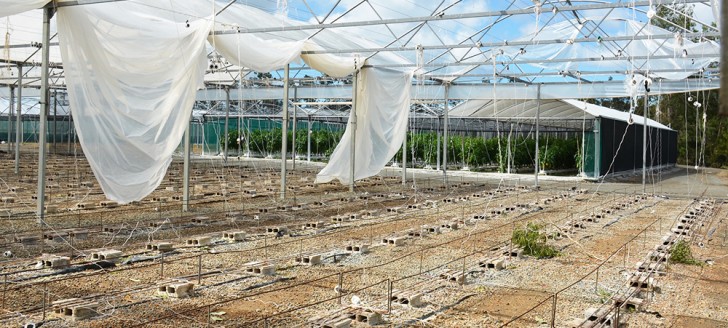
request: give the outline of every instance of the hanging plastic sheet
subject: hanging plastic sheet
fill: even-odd
[[[207,64],[205,42],[211,28],[211,19],[191,19],[175,12],[170,1],[153,0],[142,3],[131,2],[109,3],[58,8],[58,30],[73,119],[84,152],[97,179],[108,198],[123,203],[141,199],[153,191],[161,182],[171,161],[173,152],[181,140],[189,120],[197,89],[201,86]]]
[[[27,11],[41,8],[51,1],[49,0],[0,0],[0,17],[4,17],[21,13]]]
[[[405,136],[410,109],[410,92],[413,75],[413,71],[405,72],[380,68],[367,68],[360,70],[355,111],[357,118],[355,137],[354,179],[359,180],[378,174],[401,147]],[[339,143],[332,154],[328,163],[317,176],[316,183],[324,183],[337,179],[344,184],[348,184],[350,179],[352,126],[351,119]]]

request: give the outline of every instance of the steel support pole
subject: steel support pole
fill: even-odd
[[[312,124],[311,117],[312,116],[308,115],[307,120],[308,120],[307,139],[307,161],[310,162],[311,160],[311,144]]]
[[[447,167],[448,139],[449,117],[449,94],[450,82],[445,84],[444,109],[444,116],[443,139],[443,146],[442,157],[443,163],[442,167],[444,180],[445,185],[447,186]]]
[[[540,115],[541,99],[541,84],[537,84],[537,108],[536,112],[535,143],[535,187],[538,188],[539,186],[539,182],[538,178],[539,178],[540,167],[539,159],[540,161],[539,154],[540,156],[539,149]]]
[[[351,132],[350,157],[350,179],[349,188],[350,192],[354,192],[355,182],[355,162],[356,158],[355,154],[356,146],[357,117],[356,108],[357,110],[358,87],[358,83],[359,71],[355,71],[353,74],[352,95],[351,116],[350,114]]]
[[[296,139],[297,127],[297,106],[294,106],[293,116],[292,131],[292,169],[295,170],[296,168],[296,143],[297,137]],[[295,88],[294,90],[294,102],[296,93]]]
[[[406,185],[406,180],[407,158],[407,134],[409,122],[408,118],[405,129],[405,134],[402,146],[402,186]]]
[[[649,96],[649,87],[646,80],[644,85],[645,89],[644,103],[643,124],[643,133],[642,166],[642,182],[643,194],[646,193],[646,189],[647,155],[647,128],[648,130],[647,120],[649,108],[648,102]]]
[[[287,147],[288,118],[289,116],[288,108],[289,98],[289,73],[290,65],[286,64],[284,71],[284,86],[282,122],[282,134],[281,157],[281,185],[280,198],[285,199],[286,195],[286,191]]]
[[[728,42],[721,42],[721,48],[720,52],[721,56],[720,65],[720,84],[721,90],[728,90]],[[727,6],[723,0],[720,10],[720,17],[723,21],[720,24],[720,34],[725,37],[728,33],[728,22],[724,21],[727,16],[728,18],[728,4]],[[720,108],[719,113],[724,116],[728,116],[728,92],[719,92],[719,106]]]
[[[54,91],[53,96],[53,103],[54,101],[53,108],[53,153],[57,153],[57,91]]]
[[[182,211],[185,212],[189,211],[189,202],[190,198],[189,191],[190,169],[190,158],[191,154],[190,135],[190,130],[191,120],[192,119],[188,120],[183,139],[184,148],[183,161],[183,192]]]
[[[441,131],[441,127],[440,116],[438,116],[437,119],[437,123],[436,144],[437,153],[436,158],[437,161],[436,165],[436,170],[440,172],[441,154],[440,139]]]
[[[14,173],[19,174],[20,147],[22,140],[22,99],[23,77],[23,69],[22,65],[18,64],[18,81],[17,90],[18,88],[17,97],[17,106],[16,123],[15,127],[16,129],[15,150],[15,162]]]
[[[228,159],[228,154],[229,132],[229,117],[231,105],[230,104],[230,91],[229,87],[225,87],[226,97],[226,110],[224,128],[225,133],[224,144],[224,163],[227,163]]]
[[[50,20],[54,13],[54,8],[43,8],[43,28],[42,33],[43,37],[42,50],[41,81],[40,118],[38,148],[38,171],[37,194],[37,209],[38,223],[44,224],[45,181],[46,153],[47,115],[49,108],[49,96],[50,94],[48,85],[49,65],[50,22]]]
[[[14,86],[10,85],[9,88],[9,96],[10,98],[8,107],[7,126],[7,140],[8,153],[9,155],[12,150],[12,145],[11,141],[12,135],[12,120],[13,116],[14,94]]]

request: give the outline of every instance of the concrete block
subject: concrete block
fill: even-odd
[[[7,204],[16,202],[14,197],[0,197],[0,202]]]
[[[186,244],[189,246],[206,246],[211,244],[211,238],[208,236],[197,236],[199,237],[195,237],[188,239],[187,238]]]
[[[425,234],[440,234],[440,227],[438,226],[430,226],[424,225],[426,226],[422,226],[422,232]]]
[[[266,229],[267,233],[276,234],[283,234],[287,233],[288,230],[287,227],[279,226],[275,226],[277,227],[269,227]]]
[[[47,268],[58,269],[62,269],[68,267],[70,264],[70,257],[60,256],[49,254],[43,254],[40,258],[38,262],[39,266]]]
[[[85,181],[80,183],[80,185],[83,187],[90,188],[94,186],[94,183],[89,181]]]
[[[52,307],[55,315],[61,317],[68,318],[74,321],[79,320],[84,320],[90,318],[99,314],[97,310],[99,307],[98,303],[75,298],[67,299],[52,301]]]
[[[72,229],[67,231],[69,236],[75,240],[87,240],[89,231],[86,229]]]
[[[75,209],[78,210],[86,210],[93,209],[97,206],[95,204],[86,202],[88,203],[78,203],[75,205]]]
[[[246,272],[255,274],[259,275],[270,276],[274,276],[276,272],[276,270],[275,266],[271,265],[266,265],[259,263],[252,263],[247,265]]]
[[[449,222],[441,224],[441,228],[443,228],[452,230],[456,230],[460,227],[459,226],[458,222]]]
[[[347,318],[348,319],[336,319],[334,320],[321,323],[319,326],[323,328],[350,328],[352,320]]]
[[[64,240],[69,238],[68,233],[64,231],[58,231],[56,232],[49,232],[43,235],[43,239],[50,241],[61,242],[65,241]]]
[[[627,298],[621,295],[619,295],[612,298],[613,304],[616,307],[621,307],[628,311],[642,311],[644,302],[644,299],[635,296]]]
[[[101,250],[96,250],[91,252],[91,260],[106,260],[111,261],[120,259],[123,255],[123,252],[117,250],[111,249],[99,249]]]
[[[185,298],[190,296],[194,288],[194,284],[188,281],[184,280],[171,280],[159,284],[157,291],[158,294],[174,298]]]
[[[305,223],[303,227],[301,228],[306,229],[320,229],[324,227],[325,227],[325,223],[321,221],[319,221],[315,222]]]
[[[33,235],[25,235],[23,236],[16,236],[14,239],[16,243],[20,243],[24,245],[33,245],[37,243],[40,239],[39,236]]]
[[[486,268],[488,269],[501,270],[505,269],[505,260],[501,258],[488,258],[490,259],[485,259],[478,262],[480,267]]]
[[[654,278],[648,273],[640,273],[635,275],[630,278],[630,287],[639,289],[649,291],[655,290],[657,286]]]
[[[99,204],[100,207],[111,208],[115,208],[119,206],[119,203],[115,201],[111,201],[107,200],[108,201],[101,201]]]
[[[400,213],[402,212],[402,208],[400,207],[390,207],[392,208],[387,208],[387,213]]]
[[[670,254],[668,253],[656,251],[653,251],[648,254],[648,259],[652,262],[666,262],[670,259]]]
[[[440,278],[452,282],[461,283],[465,283],[465,275],[462,271],[446,270],[446,271],[440,274]]]
[[[392,302],[408,305],[412,307],[419,307],[424,305],[422,298],[422,294],[418,292],[414,291],[402,291],[395,289],[392,292],[392,296],[391,298]]]
[[[296,264],[300,264],[312,266],[321,264],[321,255],[304,255],[300,256],[296,256],[295,259]]]
[[[361,309],[355,313],[355,319],[357,322],[364,323],[370,326],[374,326],[378,325],[382,322],[382,318],[381,314],[367,309]]]
[[[336,216],[332,217],[332,222],[337,223],[345,222],[349,221],[349,216],[345,215],[341,216]]]
[[[246,237],[246,232],[242,231],[232,231],[230,232],[224,232],[223,234],[223,238],[232,241],[236,242],[239,241],[244,241]]]
[[[370,245],[368,244],[361,244],[357,245],[352,245],[346,246],[346,251],[363,254],[368,253]]]
[[[420,237],[424,234],[421,231],[420,229],[420,231],[412,229],[411,229],[406,232],[406,234],[407,236],[412,237]]]
[[[154,243],[148,243],[145,248],[149,251],[157,251],[161,253],[164,252],[168,252],[173,250],[174,249],[172,243],[166,242],[158,242]]]
[[[59,209],[57,205],[45,205],[44,208],[45,208],[45,212],[49,214],[59,213]]]
[[[644,272],[650,272],[655,273],[659,275],[665,275],[666,273],[664,264],[658,263],[638,262],[636,266],[636,270],[641,273]]]
[[[387,238],[383,238],[383,244],[394,246],[401,246],[405,244],[406,237],[389,237]]]

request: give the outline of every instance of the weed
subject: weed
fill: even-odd
[[[528,223],[526,227],[514,230],[511,239],[514,244],[523,248],[524,250],[524,254],[534,256],[540,259],[551,258],[559,255],[559,252],[551,246],[546,244],[547,236],[540,232],[541,226],[535,223]]]
[[[693,257],[689,243],[683,240],[676,242],[670,250],[670,262],[674,263],[678,263],[690,265],[695,265],[702,266],[703,264],[701,261],[697,260]]]

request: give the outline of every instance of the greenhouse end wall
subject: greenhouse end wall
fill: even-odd
[[[638,122],[631,124],[621,121],[605,118],[600,118],[598,135],[600,141],[598,153],[600,157],[598,161],[600,175],[604,175],[633,170],[642,169],[643,125]],[[655,167],[675,165],[677,161],[677,131],[648,127],[647,159],[648,167]]]

